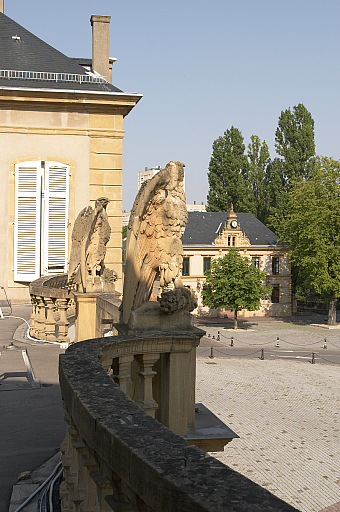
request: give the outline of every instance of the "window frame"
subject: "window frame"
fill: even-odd
[[[280,257],[278,256],[272,256],[272,275],[279,275],[280,273]]]
[[[70,189],[70,165],[55,161],[43,160],[31,160],[15,164],[14,183],[14,207],[15,211],[14,234],[14,282],[31,282],[42,276],[59,274],[67,272],[68,256],[68,233]]]
[[[182,266],[182,275],[183,277],[187,277],[190,276],[190,258],[189,256],[185,256],[183,257]],[[187,265],[187,271],[185,268]]]
[[[260,269],[260,265],[261,261],[259,256],[252,256],[251,263],[255,268]]]
[[[208,270],[210,270],[211,266],[211,260],[212,260],[211,256],[204,256],[203,259],[203,274],[205,275]],[[205,266],[206,268],[206,263],[208,262],[209,259],[209,265],[206,269]]]
[[[275,283],[275,284],[272,285],[273,289],[272,287],[271,299],[271,303],[276,304],[280,303],[280,284]],[[273,300],[273,299],[277,299],[278,300]]]

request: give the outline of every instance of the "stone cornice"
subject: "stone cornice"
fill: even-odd
[[[0,87],[0,107],[7,108],[39,110],[68,111],[79,111],[91,113],[118,113],[126,116],[142,97],[142,95],[116,92],[112,93],[71,90],[61,90],[53,89],[47,90],[23,88],[16,88]]]

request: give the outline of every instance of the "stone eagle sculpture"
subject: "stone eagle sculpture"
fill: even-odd
[[[188,218],[185,195],[183,186],[184,172],[184,164],[177,161],[171,161],[151,179],[145,182],[140,189],[136,197],[130,216],[127,233],[126,252],[126,262],[122,308],[122,320],[124,324],[128,323],[131,312],[139,307],[150,299],[156,277],[159,277],[160,288],[168,293],[173,289],[184,288],[179,276],[183,258],[183,250],[181,240]],[[180,304],[179,308],[186,309],[182,300],[175,299],[175,295],[170,300]],[[172,312],[174,308],[169,308],[166,304],[163,312]],[[165,300],[169,305],[169,296]],[[191,298],[191,291],[184,289],[188,292]],[[162,300],[160,296],[161,309],[162,311]]]
[[[68,286],[73,287],[82,292],[86,292],[86,282],[90,277],[94,282],[95,276],[102,276],[110,281],[114,281],[116,277],[113,272],[105,268],[104,264],[104,260],[106,252],[106,245],[110,238],[111,229],[108,220],[106,209],[109,199],[102,197],[96,200],[94,209],[90,206],[84,208],[79,214],[75,222],[72,234],[72,242],[68,275]]]

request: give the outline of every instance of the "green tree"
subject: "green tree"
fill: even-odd
[[[311,114],[304,105],[300,103],[292,109],[289,108],[281,112],[278,122],[278,126],[275,135],[275,147],[277,154],[283,158],[286,177],[288,187],[290,184],[291,180],[301,179],[309,175],[315,153],[314,128],[314,121]]]
[[[305,180],[295,181],[289,195],[287,215],[281,226],[279,233],[281,240],[290,246],[290,257],[292,263],[307,286],[313,287],[317,293],[321,294],[329,302],[328,317],[328,325],[336,325],[336,310],[337,300],[340,296],[340,162],[326,157],[318,157],[316,161],[316,165],[309,178]]]
[[[209,190],[207,200],[207,207],[208,211],[229,211],[232,203],[236,211],[247,211],[251,205],[250,191],[245,176],[247,172],[248,163],[245,153],[245,147],[242,134],[238,129],[233,126],[213,142],[212,150],[212,156],[209,165],[208,177],[209,185]]]
[[[268,167],[267,182],[266,188],[269,200],[268,217],[268,227],[277,232],[281,230],[281,223],[286,219],[288,204],[288,195],[289,191],[295,182],[307,178],[313,171],[315,160],[314,121],[311,114],[301,103],[291,109],[289,108],[281,112],[278,122],[278,126],[275,134],[275,146],[277,154],[282,158],[275,158]]]
[[[270,155],[268,146],[264,140],[261,144],[260,138],[256,135],[250,137],[251,141],[248,146],[248,150],[247,154],[249,163],[246,175],[246,179],[252,192],[253,210],[251,211],[260,221],[265,223],[268,215],[269,201],[269,197],[266,189],[267,181],[267,170],[270,163]]]
[[[267,216],[264,222],[267,226],[275,232],[279,231],[282,220],[287,209],[288,193],[288,186],[284,169],[284,164],[280,159],[276,158],[271,161],[267,167],[267,170],[265,178],[265,188],[267,200]]]
[[[261,299],[265,299],[270,291],[271,287],[265,287],[262,283],[265,278],[266,273],[252,265],[250,259],[241,256],[238,249],[230,249],[224,257],[213,260],[210,268],[206,274],[206,281],[202,291],[203,300],[203,304],[212,308],[225,308],[230,307],[231,311],[234,311],[234,328],[237,329],[237,313],[244,308],[253,311],[259,309],[261,303]]]

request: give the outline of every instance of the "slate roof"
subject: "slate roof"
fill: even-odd
[[[79,75],[89,75],[83,66],[60,52],[40,39],[4,14],[0,12],[0,75],[2,70],[8,70],[74,74]],[[85,82],[28,79],[16,78],[4,78],[0,77],[0,87],[11,87],[47,89],[76,90],[81,90],[95,92],[105,92],[110,93],[122,91],[108,82]],[[89,58],[83,60],[89,63]],[[21,39],[15,38],[16,35]]]
[[[230,213],[226,212],[188,212],[188,222],[182,238],[182,244],[186,246],[191,245],[203,245],[201,246],[213,245],[214,240],[223,229]],[[251,246],[268,246],[278,245],[278,236],[269,229],[253,215],[249,213],[237,213],[237,220],[245,234],[249,238]]]

